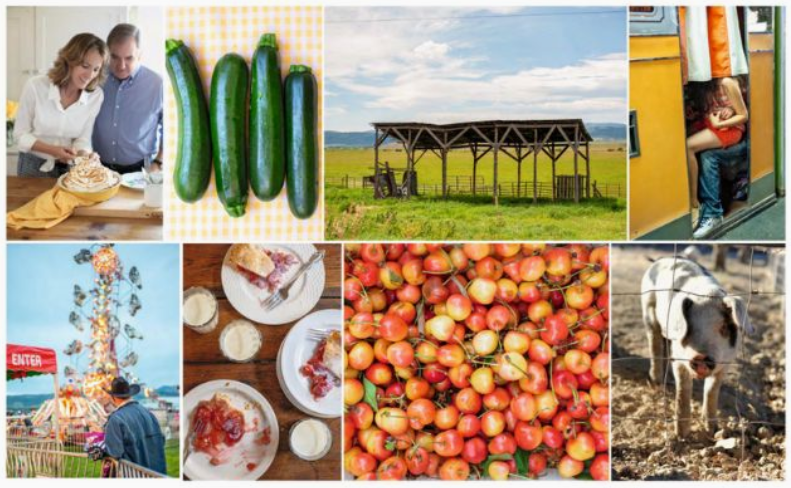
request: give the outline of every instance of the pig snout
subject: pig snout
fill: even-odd
[[[712,374],[717,365],[713,358],[707,355],[699,354],[689,360],[690,367],[699,380],[705,378]]]

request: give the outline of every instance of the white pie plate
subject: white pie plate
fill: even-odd
[[[217,466],[211,465],[209,455],[194,450],[184,463],[184,475],[193,480],[256,480],[265,473],[275,458],[279,441],[279,431],[277,419],[271,405],[261,393],[246,384],[231,380],[214,380],[200,385],[190,391],[184,398],[184,409],[187,427],[185,439],[189,439],[191,422],[193,413],[200,401],[209,400],[216,394],[221,394],[236,408],[244,412],[245,424],[249,425],[257,419],[259,423],[259,431],[269,425],[271,441],[268,445],[262,446],[256,443],[256,435],[248,433],[233,447],[234,451],[229,461]],[[247,469],[247,463],[255,463],[256,467],[252,470]]]
[[[269,291],[253,285],[230,263],[227,252],[222,265],[221,278],[223,289],[232,306],[245,317],[255,322],[272,325],[278,325],[294,321],[304,316],[317,304],[324,290],[325,272],[323,262],[313,264],[307,271],[300,276],[290,290],[288,300],[271,310],[266,311],[260,303],[271,295]],[[253,244],[260,248],[275,251],[287,252],[295,256],[297,261],[280,280],[284,284],[297,270],[303,262],[307,262],[316,250],[312,244]]]
[[[128,173],[121,175],[121,185],[127,188],[138,191],[143,191],[147,184],[144,176],[142,172],[138,172]]]
[[[308,378],[301,374],[300,369],[312,356],[319,342],[309,336],[310,329],[335,330],[341,330],[342,324],[342,311],[329,309],[315,312],[305,317],[292,327],[280,347],[277,360],[277,373],[281,388],[291,403],[300,410],[309,415],[327,419],[340,417],[342,412],[342,385],[334,387],[325,397],[319,400],[315,400],[310,392]]]

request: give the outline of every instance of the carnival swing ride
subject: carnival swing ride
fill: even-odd
[[[113,378],[122,376],[132,383],[139,382],[132,369],[140,359],[134,349],[135,341],[143,341],[143,336],[132,324],[142,304],[137,292],[142,289],[141,275],[137,267],[132,266],[127,273],[112,244],[103,244],[80,250],[73,258],[78,265],[90,264],[94,272],[93,281],[86,290],[79,283],[75,283],[73,289],[73,308],[68,317],[69,324],[74,327],[79,335],[62,352],[69,357],[70,364],[65,366],[63,373],[66,380],[55,399],[46,401],[33,416],[33,426],[40,426],[51,422],[56,415],[59,419],[59,437],[63,439],[81,432],[101,432],[107,417],[109,397],[105,391],[110,388]]]

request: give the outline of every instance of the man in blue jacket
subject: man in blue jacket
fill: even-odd
[[[165,440],[158,421],[152,413],[132,398],[140,392],[140,386],[136,384],[131,385],[123,378],[118,377],[113,380],[111,389],[106,391],[111,397],[116,409],[109,417],[105,426],[104,450],[107,455],[118,460],[125,460],[166,475],[166,464],[164,448]]]

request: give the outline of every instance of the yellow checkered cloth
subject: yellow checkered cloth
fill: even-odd
[[[236,6],[232,7],[168,7],[167,24],[167,37],[182,40],[192,51],[198,63],[207,98],[210,92],[212,71],[219,58],[230,52],[235,52],[250,60],[260,36],[265,33],[276,33],[281,71],[284,79],[291,64],[302,64],[310,67],[317,79],[319,94],[318,108],[320,161],[323,162],[322,104],[322,67],[323,11],[321,7],[279,7]],[[301,220],[293,216],[289,209],[285,187],[278,198],[270,202],[261,202],[250,192],[245,216],[237,219],[228,216],[216,195],[213,177],[205,196],[198,202],[189,205],[178,199],[171,181],[172,171],[166,171],[166,186],[169,190],[165,215],[165,234],[169,239],[187,241],[323,241],[323,163],[320,163],[319,203],[316,213],[309,219]],[[166,89],[165,155],[166,163],[175,161],[178,125],[176,103],[171,84],[167,82]]]

